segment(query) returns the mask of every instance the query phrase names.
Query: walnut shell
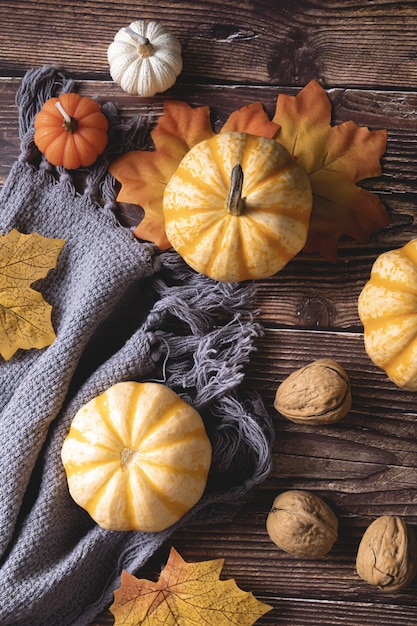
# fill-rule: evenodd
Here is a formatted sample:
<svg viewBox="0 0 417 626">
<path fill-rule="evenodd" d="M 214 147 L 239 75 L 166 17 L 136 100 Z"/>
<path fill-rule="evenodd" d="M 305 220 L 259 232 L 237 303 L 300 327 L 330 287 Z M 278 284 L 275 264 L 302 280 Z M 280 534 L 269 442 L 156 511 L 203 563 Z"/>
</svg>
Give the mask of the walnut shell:
<svg viewBox="0 0 417 626">
<path fill-rule="evenodd" d="M 417 574 L 417 541 L 414 531 L 399 516 L 384 515 L 373 521 L 366 530 L 359 545 L 356 562 L 356 568 L 359 576 L 367 582 L 389 592 L 395 592 L 408 586 Z"/>
<path fill-rule="evenodd" d="M 330 551 L 338 536 L 338 519 L 332 510 L 321 498 L 314 494 L 303 490 L 290 490 L 280 494 L 275 498 L 272 508 L 267 517 L 266 527 L 270 538 L 279 548 L 292 555 L 302 557 L 321 557 Z"/>
<path fill-rule="evenodd" d="M 349 377 L 341 365 L 331 359 L 319 359 L 295 371 L 286 378 L 277 389 L 274 404 L 275 409 L 282 415 L 290 420 L 298 423 L 315 425 L 335 423 L 340 420 L 349 412 L 352 403 L 350 381 Z"/>
</svg>

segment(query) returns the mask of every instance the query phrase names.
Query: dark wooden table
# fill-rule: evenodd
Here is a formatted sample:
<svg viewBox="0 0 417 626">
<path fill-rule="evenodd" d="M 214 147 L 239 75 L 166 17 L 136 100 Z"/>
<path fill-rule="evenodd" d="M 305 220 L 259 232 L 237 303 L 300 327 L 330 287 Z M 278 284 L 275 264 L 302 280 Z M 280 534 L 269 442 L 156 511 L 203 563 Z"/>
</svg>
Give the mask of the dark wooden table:
<svg viewBox="0 0 417 626">
<path fill-rule="evenodd" d="M 404 244 L 417 234 L 417 2 L 304 0 L 189 1 L 171 0 L 116 1 L 74 0 L 68 4 L 49 0 L 0 0 L 0 180 L 3 184 L 19 151 L 17 111 L 13 100 L 21 78 L 29 68 L 55 63 L 78 80 L 80 93 L 98 96 L 101 101 L 113 100 L 124 117 L 150 111 L 154 123 L 162 111 L 163 97 L 181 99 L 192 105 L 209 105 L 218 127 L 235 108 L 260 100 L 271 115 L 279 92 L 294 94 L 314 77 L 324 86 L 333 102 L 334 124 L 351 119 L 372 129 L 388 128 L 388 141 L 381 178 L 366 181 L 363 186 L 379 194 L 393 220 L 391 225 L 374 235 L 367 246 L 345 238 L 341 241 L 339 261 L 333 265 L 313 255 L 301 254 L 275 277 L 259 282 L 258 301 L 265 330 L 247 374 L 247 384 L 260 392 L 275 422 L 274 468 L 266 481 L 249 495 L 238 516 L 229 525 L 184 528 L 152 558 L 141 575 L 156 578 L 173 544 L 186 560 L 225 559 L 223 578 L 234 577 L 239 586 L 275 607 L 258 624 L 373 626 L 411 626 L 417 623 L 417 580 L 406 590 L 392 595 L 367 585 L 355 572 L 355 557 L 360 538 L 370 522 L 381 514 L 397 514 L 417 527 L 417 395 L 396 388 L 366 355 L 356 301 L 378 253 Z M 126 95 L 110 80 L 106 51 L 117 29 L 143 17 L 160 21 L 179 37 L 183 46 L 184 69 L 175 86 L 164 95 L 146 99 Z M 352 381 L 353 405 L 349 415 L 337 425 L 324 427 L 300 426 L 283 419 L 272 407 L 277 385 L 296 368 L 323 356 L 333 358 L 344 366 Z M 340 536 L 332 551 L 322 560 L 296 559 L 277 549 L 268 538 L 264 522 L 275 495 L 290 488 L 304 488 L 318 493 L 333 507 L 340 521 Z M 111 615 L 101 615 L 96 624 L 112 624 Z"/>
</svg>

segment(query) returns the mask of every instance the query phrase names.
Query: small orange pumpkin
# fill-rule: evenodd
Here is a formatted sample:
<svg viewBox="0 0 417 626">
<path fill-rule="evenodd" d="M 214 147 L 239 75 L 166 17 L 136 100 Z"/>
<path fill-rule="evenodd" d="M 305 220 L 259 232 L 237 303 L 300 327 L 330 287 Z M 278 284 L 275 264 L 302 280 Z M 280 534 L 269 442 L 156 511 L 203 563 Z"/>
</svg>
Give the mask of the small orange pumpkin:
<svg viewBox="0 0 417 626">
<path fill-rule="evenodd" d="M 66 93 L 47 100 L 36 116 L 34 122 L 35 133 L 34 140 L 36 145 L 50 163 L 56 166 L 63 166 L 67 169 L 75 169 L 91 165 L 104 150 L 108 140 L 108 123 L 107 119 L 100 109 L 99 103 L 92 99 L 75 93 Z"/>
</svg>

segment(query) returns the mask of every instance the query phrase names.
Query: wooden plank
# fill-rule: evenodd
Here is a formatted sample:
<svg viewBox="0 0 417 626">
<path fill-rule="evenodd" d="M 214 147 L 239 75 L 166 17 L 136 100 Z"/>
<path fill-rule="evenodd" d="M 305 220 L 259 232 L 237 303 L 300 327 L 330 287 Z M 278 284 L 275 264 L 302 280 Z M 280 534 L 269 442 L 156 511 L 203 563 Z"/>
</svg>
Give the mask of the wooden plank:
<svg viewBox="0 0 417 626">
<path fill-rule="evenodd" d="M 380 191 L 388 203 L 393 194 L 416 192 L 417 188 L 414 172 L 416 143 L 415 134 L 417 130 L 417 95 L 413 93 L 395 91 L 391 92 L 374 92 L 335 89 L 327 91 L 333 103 L 333 123 L 337 124 L 347 120 L 352 120 L 371 129 L 387 128 L 388 132 L 387 151 L 382 160 L 383 177 L 367 181 L 367 188 Z M 280 93 L 296 94 L 299 90 L 270 87 L 260 88 L 195 85 L 193 89 L 187 89 L 177 86 L 168 98 L 186 101 L 192 106 L 209 106 L 211 111 L 213 127 L 218 132 L 230 114 L 239 108 L 253 102 L 261 101 L 269 117 L 273 116 L 277 99 Z M 101 102 L 113 102 L 123 121 L 139 115 L 146 116 L 152 128 L 163 111 L 163 100 L 155 98 L 142 98 L 126 95 L 113 82 L 76 80 L 76 88 L 81 94 L 95 97 Z M 17 90 L 20 84 L 20 79 L 2 78 L 0 82 L 1 139 L 5 141 L 7 163 L 10 163 L 17 152 L 18 140 L 18 116 L 15 100 Z M 2 169 L 0 176 L 4 182 L 5 173 Z M 9 148 L 11 153 L 7 155 Z"/>
<path fill-rule="evenodd" d="M 222 578 L 234 578 L 242 589 L 251 590 L 257 597 L 273 605 L 274 611 L 260 620 L 259 625 L 285 623 L 304 626 L 308 617 L 314 623 L 373 624 L 384 623 L 410 625 L 417 616 L 416 583 L 398 594 L 386 594 L 362 581 L 355 571 L 356 552 L 364 530 L 377 516 L 387 514 L 400 515 L 413 526 L 417 523 L 417 455 L 415 444 L 417 433 L 415 394 L 399 390 L 367 358 L 360 333 L 338 333 L 269 328 L 261 340 L 248 368 L 245 386 L 247 391 L 258 390 L 274 422 L 276 437 L 273 456 L 274 462 L 270 476 L 247 496 L 246 502 L 231 522 L 183 528 L 174 533 L 169 542 L 155 554 L 138 575 L 155 580 L 172 545 L 189 561 L 214 558 L 226 558 Z M 339 423 L 330 426 L 305 426 L 293 423 L 279 415 L 272 406 L 276 386 L 297 367 L 322 356 L 336 359 L 343 365 L 351 378 L 353 403 L 351 412 Z M 266 517 L 276 494 L 291 488 L 311 490 L 324 498 L 337 514 L 339 521 L 339 539 L 325 559 L 298 559 L 279 550 L 270 541 L 265 528 Z M 110 615 L 104 614 L 96 623 L 101 626 L 112 623 Z"/>
<path fill-rule="evenodd" d="M 417 433 L 415 394 L 399 389 L 369 359 L 364 348 L 362 335 L 358 333 L 336 333 L 267 329 L 247 370 L 246 386 L 260 393 L 273 420 L 276 433 L 274 452 L 274 466 L 270 476 L 259 490 L 294 488 L 320 489 L 332 492 L 336 503 L 343 515 L 363 515 L 363 506 L 368 512 L 373 510 L 366 498 L 362 499 L 361 494 L 373 493 L 373 503 L 379 499 L 391 512 L 398 506 L 414 519 L 417 513 L 417 456 L 415 448 Z M 350 377 L 352 389 L 352 410 L 342 421 L 334 425 L 310 426 L 296 424 L 282 417 L 273 407 L 275 392 L 278 386 L 291 372 L 305 364 L 322 357 L 333 358 L 343 366 Z M 408 494 L 408 500 L 404 502 L 404 494 Z"/>
<path fill-rule="evenodd" d="M 190 0 L 153 2 L 144 0 L 139 7 L 133 2 L 116 3 L 102 2 L 97 16 L 97 3 L 93 0 L 74 0 L 71 4 L 33 0 L 21 0 L 15 3 L 0 2 L 0 20 L 2 24 L 2 73 L 19 74 L 29 61 L 36 66 L 51 62 L 82 75 L 108 76 L 107 48 L 118 29 L 137 19 L 153 19 L 163 22 L 169 30 L 178 36 L 183 46 L 184 67 L 182 79 L 186 84 L 201 79 L 240 83 L 294 85 L 303 85 L 314 76 L 328 86 L 396 87 L 417 84 L 417 66 L 415 62 L 415 33 L 417 29 L 417 3 L 413 1 L 399 3 L 359 0 L 342 3 L 331 0 L 304 0 L 294 3 L 271 0 L 260 3 L 249 2 L 229 4 L 219 0 L 212 0 L 200 4 Z"/>
<path fill-rule="evenodd" d="M 388 204 L 393 194 L 417 193 L 415 172 L 416 164 L 417 94 L 404 91 L 376 92 L 334 89 L 327 91 L 333 103 L 333 122 L 337 124 L 347 120 L 353 120 L 358 124 L 374 129 L 386 128 L 388 132 L 387 151 L 382 160 L 383 177 L 367 181 L 366 187 L 381 192 Z M 219 131 L 229 115 L 239 108 L 253 102 L 261 102 L 269 116 L 273 116 L 277 98 L 283 92 L 293 95 L 299 90 L 271 87 L 261 88 L 196 85 L 191 89 L 177 86 L 167 98 L 183 100 L 193 106 L 210 106 L 214 130 Z M 112 82 L 81 80 L 76 82 L 76 87 L 80 94 L 95 97 L 101 102 L 113 102 L 123 121 L 139 115 L 146 116 L 152 128 L 163 111 L 163 100 L 159 98 L 141 98 L 127 95 Z M 9 78 L 0 79 L 0 139 L 5 146 L 0 172 L 0 181 L 4 182 L 6 171 L 18 152 L 18 114 L 14 99 L 21 80 Z M 404 216 L 403 221 L 411 218 Z"/>
<path fill-rule="evenodd" d="M 409 92 L 372 92 L 353 90 L 330 90 L 329 94 L 333 101 L 335 124 L 351 119 L 374 128 L 388 127 L 389 137 L 387 152 L 383 160 L 383 177 L 366 181 L 366 187 L 379 193 L 393 220 L 392 225 L 376 233 L 367 246 L 353 242 L 350 238 L 342 238 L 338 263 L 332 264 L 312 255 L 301 254 L 284 268 L 279 275 L 268 280 L 258 282 L 258 303 L 264 323 L 315 329 L 356 329 L 361 327 L 357 312 L 357 298 L 368 277 L 373 261 L 382 250 L 403 245 L 415 235 L 416 217 L 415 139 L 417 128 L 417 95 Z M 207 86 L 195 86 L 195 92 L 177 91 L 175 96 L 195 106 L 207 104 L 212 109 L 214 127 L 219 129 L 229 114 L 244 104 L 255 101 L 262 101 L 272 117 L 278 93 L 297 91 L 271 88 L 256 89 Z M 0 140 L 2 147 L 0 162 L 0 181 L 4 183 L 12 164 L 19 154 L 18 124 L 17 110 L 14 100 L 21 79 L 0 79 Z M 122 119 L 126 120 L 138 114 L 149 115 L 151 125 L 155 124 L 163 109 L 161 100 L 130 97 L 111 82 L 95 81 L 77 81 L 77 88 L 83 95 L 94 95 L 102 101 L 113 101 L 119 110 Z M 132 208 L 132 224 L 140 214 Z M 392 115 L 399 102 L 397 114 Z"/>
<path fill-rule="evenodd" d="M 339 538 L 330 553 L 321 559 L 299 559 L 281 551 L 270 541 L 265 528 L 266 513 L 259 514 L 247 508 L 240 513 L 235 522 L 213 526 L 188 527 L 175 534 L 167 544 L 154 555 L 140 573 L 140 577 L 156 580 L 167 559 L 170 546 L 174 546 L 187 561 L 204 560 L 224 558 L 221 579 L 233 578 L 241 589 L 252 591 L 258 599 L 272 605 L 274 610 L 259 620 L 259 626 L 270 624 L 292 624 L 303 626 L 310 622 L 317 625 L 338 624 L 357 626 L 363 624 L 384 624 L 413 625 L 417 617 L 417 605 L 414 585 L 398 594 L 390 594 L 371 587 L 356 574 L 355 559 L 363 529 L 340 517 Z M 90 626 L 105 626 L 113 623 L 112 616 L 106 612 Z"/>
<path fill-rule="evenodd" d="M 272 604 L 274 610 L 259 621 L 260 626 L 279 623 L 303 626 L 307 623 L 324 624 L 411 624 L 417 619 L 415 584 L 398 594 L 387 594 L 365 583 L 356 573 L 355 562 L 358 545 L 366 526 L 379 514 L 400 514 L 413 526 L 417 519 L 417 457 L 414 445 L 417 433 L 414 395 L 396 389 L 369 363 L 361 345 L 361 334 L 268 330 L 258 355 L 254 358 L 247 384 L 261 391 L 274 417 L 277 438 L 274 450 L 274 467 L 269 479 L 248 495 L 246 503 L 230 523 L 183 528 L 175 533 L 167 544 L 155 554 L 140 573 L 141 577 L 156 579 L 173 544 L 186 560 L 225 558 L 222 579 L 234 578 L 242 589 L 249 589 L 260 599 Z M 273 383 L 270 376 L 281 379 L 301 363 L 309 360 L 313 354 L 341 358 L 351 377 L 354 403 L 351 413 L 341 423 L 325 427 L 309 427 L 296 425 L 275 414 L 271 408 Z M 275 496 L 281 491 L 292 488 L 308 489 L 321 495 L 332 507 L 339 519 L 339 537 L 331 552 L 322 559 L 299 559 L 277 549 L 266 534 L 266 517 Z M 111 616 L 104 614 L 100 625 L 112 624 Z"/>
<path fill-rule="evenodd" d="M 13 100 L 21 78 L 28 68 L 53 63 L 73 73 L 81 93 L 115 103 L 124 120 L 141 113 L 154 125 L 162 112 L 164 97 L 210 106 L 214 128 L 218 131 L 231 112 L 243 105 L 260 100 L 272 116 L 278 92 L 294 94 L 313 77 L 326 86 L 333 103 L 333 119 L 336 124 L 351 119 L 364 126 L 388 129 L 388 148 L 383 160 L 383 177 L 363 182 L 365 187 L 379 193 L 393 218 L 393 224 L 375 235 L 366 246 L 342 239 L 338 264 L 330 264 L 312 255 L 299 254 L 279 275 L 258 283 L 257 303 L 265 332 L 247 368 L 245 389 L 260 392 L 276 431 L 271 475 L 250 493 L 234 520 L 180 529 L 152 558 L 138 575 L 156 579 L 173 544 L 187 561 L 226 558 L 222 578 L 234 578 L 239 586 L 274 606 L 274 611 L 259 620 L 259 626 L 271 624 L 367 626 L 408 626 L 417 623 L 417 581 L 400 594 L 385 594 L 362 581 L 355 572 L 356 550 L 365 527 L 379 514 L 401 514 L 411 525 L 417 526 L 417 414 L 414 395 L 396 388 L 365 354 L 356 300 L 376 257 L 382 250 L 401 245 L 416 234 L 417 75 L 416 50 L 417 2 L 302 0 L 296 3 L 272 0 L 228 3 L 216 0 L 200 4 L 187 0 L 137 3 L 76 0 L 70 4 L 29 0 L 12 3 L 0 0 L 0 15 L 3 33 L 0 61 L 0 184 L 4 183 L 19 150 L 17 110 Z M 106 50 L 117 29 L 140 17 L 162 20 L 184 43 L 184 70 L 176 85 L 164 95 L 146 99 L 126 95 L 109 79 Z M 323 355 L 340 361 L 352 380 L 353 408 L 343 421 L 332 426 L 310 427 L 298 425 L 283 418 L 273 408 L 275 389 L 295 369 Z M 290 488 L 306 488 L 323 496 L 336 511 L 340 524 L 339 538 L 330 554 L 320 560 L 300 560 L 278 550 L 267 537 L 264 520 L 276 494 Z M 107 612 L 95 621 L 97 626 L 114 624 Z"/>
</svg>

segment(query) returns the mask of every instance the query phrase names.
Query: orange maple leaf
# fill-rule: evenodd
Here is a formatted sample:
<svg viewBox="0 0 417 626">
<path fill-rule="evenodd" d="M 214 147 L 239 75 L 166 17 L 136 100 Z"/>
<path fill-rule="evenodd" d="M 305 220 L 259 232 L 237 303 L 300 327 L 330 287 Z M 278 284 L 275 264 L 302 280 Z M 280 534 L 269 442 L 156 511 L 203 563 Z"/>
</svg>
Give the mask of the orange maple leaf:
<svg viewBox="0 0 417 626">
<path fill-rule="evenodd" d="M 331 102 L 326 93 L 317 81 L 313 80 L 295 96 L 283 94 L 278 96 L 276 110 L 273 120 L 281 127 L 275 139 L 286 147 L 309 176 L 313 194 L 313 205 L 308 236 L 304 252 L 319 252 L 327 260 L 336 261 L 339 238 L 347 234 L 361 243 L 366 243 L 372 233 L 389 224 L 390 220 L 385 208 L 379 198 L 373 193 L 358 187 L 355 183 L 367 178 L 381 175 L 380 160 L 386 149 L 387 130 L 372 131 L 351 121 L 331 126 Z"/>
<path fill-rule="evenodd" d="M 220 132 L 243 132 L 254 135 L 264 137 L 275 138 L 279 130 L 279 125 L 269 119 L 261 102 L 255 102 L 239 109 L 231 113 L 222 128 Z"/>
<path fill-rule="evenodd" d="M 313 80 L 295 96 L 279 94 L 273 119 L 269 119 L 260 101 L 246 106 L 232 112 L 220 132 L 242 132 L 273 138 L 283 144 L 308 174 L 313 192 L 313 206 L 305 252 L 319 252 L 325 259 L 335 262 L 341 235 L 348 235 L 362 243 L 366 243 L 374 232 L 390 223 L 390 218 L 378 196 L 356 185 L 360 180 L 381 175 L 380 160 L 386 149 L 387 130 L 372 131 L 351 121 L 331 126 L 331 101 L 317 81 Z M 161 250 L 171 247 L 165 232 L 163 209 L 163 196 L 165 187 L 184 156 L 197 143 L 214 135 L 208 107 L 193 108 L 184 102 L 165 101 L 163 114 L 151 134 L 155 148 L 154 152 L 134 151 L 120 157 L 110 166 L 110 172 L 122 184 L 117 201 L 142 206 L 145 216 L 134 231 L 136 237 L 154 242 Z"/>
<path fill-rule="evenodd" d="M 0 353 L 5 360 L 9 360 L 18 349 L 44 348 L 52 343 L 55 339 L 55 333 L 51 323 L 51 317 L 52 307 L 43 298 L 39 292 L 31 288 L 32 283 L 45 276 L 56 264 L 58 256 L 65 242 L 61 239 L 53 239 L 41 236 L 37 233 L 23 234 L 14 229 L 5 235 L 0 235 Z"/>
<path fill-rule="evenodd" d="M 221 581 L 219 577 L 225 560 L 221 559 L 191 563 L 186 563 L 175 549 L 171 548 L 168 560 L 157 582 L 139 579 L 125 571 L 122 572 L 121 584 L 114 594 L 115 599 L 110 609 L 115 619 L 115 626 L 156 626 L 161 624 L 165 626 L 205 624 L 207 626 L 229 626 L 233 625 L 250 626 L 273 607 L 259 601 L 250 593 L 241 591 L 233 579 Z"/>
<path fill-rule="evenodd" d="M 131 151 L 115 160 L 109 168 L 111 174 L 122 184 L 116 201 L 142 206 L 145 214 L 133 233 L 138 238 L 154 242 L 161 250 L 171 247 L 165 232 L 163 210 L 163 196 L 165 187 L 176 170 L 183 157 L 194 145 L 214 135 L 210 120 L 210 111 L 208 107 L 202 106 L 194 108 L 184 102 L 178 101 L 164 101 L 164 113 L 151 133 L 155 151 Z M 232 113 L 223 127 L 222 132 L 230 131 L 245 132 L 267 137 L 274 137 L 279 129 L 277 125 L 269 120 L 261 103 L 254 103 Z"/>
<path fill-rule="evenodd" d="M 165 232 L 162 204 L 164 189 L 183 157 L 196 143 L 214 135 L 210 122 L 210 112 L 208 107 L 193 108 L 184 102 L 174 101 L 165 101 L 164 112 L 151 134 L 155 149 L 154 151 L 131 151 L 115 160 L 109 169 L 113 175 L 122 185 L 116 201 L 140 205 L 144 210 L 144 216 L 133 234 L 138 238 L 154 242 L 161 250 L 171 247 Z"/>
</svg>

